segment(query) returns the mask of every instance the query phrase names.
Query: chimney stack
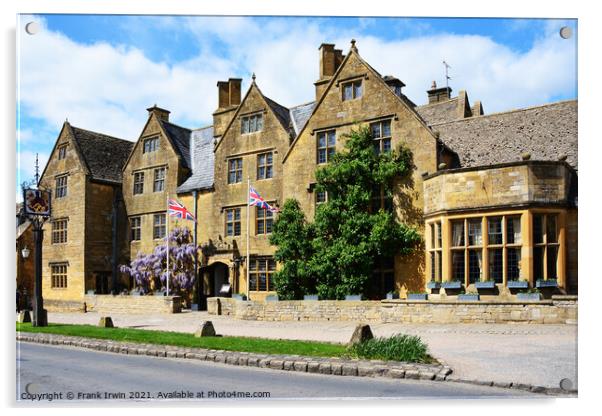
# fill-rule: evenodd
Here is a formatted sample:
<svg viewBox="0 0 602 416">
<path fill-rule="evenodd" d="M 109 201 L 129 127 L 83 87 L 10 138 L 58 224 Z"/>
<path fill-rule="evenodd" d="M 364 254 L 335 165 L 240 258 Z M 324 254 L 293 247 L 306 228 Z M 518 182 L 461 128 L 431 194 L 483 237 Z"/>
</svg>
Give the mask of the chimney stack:
<svg viewBox="0 0 602 416">
<path fill-rule="evenodd" d="M 169 117 L 170 111 L 159 107 L 155 104 L 154 106 L 147 108 L 149 115 L 155 114 L 159 119 L 165 121 L 169 121 Z"/>
<path fill-rule="evenodd" d="M 451 87 L 447 87 L 437 88 L 436 82 L 434 80 L 430 90 L 427 90 L 428 100 L 429 98 L 429 104 L 431 104 L 448 100 L 451 98 L 451 91 L 452 91 Z"/>
<path fill-rule="evenodd" d="M 319 48 L 320 53 L 319 66 L 319 80 L 314 83 L 316 87 L 316 100 L 320 97 L 329 81 L 335 73 L 345 57 L 340 49 L 336 49 L 334 44 L 322 43 Z"/>
<path fill-rule="evenodd" d="M 241 88 L 242 78 L 229 78 L 228 81 L 217 81 L 218 93 L 218 109 L 213 113 L 214 123 L 214 137 L 221 136 L 234 113 L 234 112 L 241 102 Z"/>
</svg>

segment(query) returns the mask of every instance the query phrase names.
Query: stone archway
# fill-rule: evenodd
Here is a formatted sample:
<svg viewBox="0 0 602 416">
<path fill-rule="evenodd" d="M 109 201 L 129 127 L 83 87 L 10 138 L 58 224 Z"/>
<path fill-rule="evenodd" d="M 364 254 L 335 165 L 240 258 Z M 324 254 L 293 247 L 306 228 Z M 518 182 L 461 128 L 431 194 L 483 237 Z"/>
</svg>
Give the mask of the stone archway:
<svg viewBox="0 0 602 416">
<path fill-rule="evenodd" d="M 229 267 L 225 263 L 219 262 L 215 262 L 208 267 L 209 275 L 209 296 L 211 297 L 218 296 L 221 288 L 223 284 L 229 284 Z"/>
</svg>

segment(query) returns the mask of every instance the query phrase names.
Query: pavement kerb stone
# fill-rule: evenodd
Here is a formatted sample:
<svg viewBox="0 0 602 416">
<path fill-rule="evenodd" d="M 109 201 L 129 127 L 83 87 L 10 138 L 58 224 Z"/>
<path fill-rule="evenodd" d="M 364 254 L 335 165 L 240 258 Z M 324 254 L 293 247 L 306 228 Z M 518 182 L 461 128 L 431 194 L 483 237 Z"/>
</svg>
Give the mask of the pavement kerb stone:
<svg viewBox="0 0 602 416">
<path fill-rule="evenodd" d="M 180 359 L 194 359 L 222 363 L 228 365 L 234 365 L 275 369 L 282 371 L 292 371 L 345 376 L 376 377 L 423 380 L 443 381 L 520 390 L 553 396 L 576 396 L 578 391 L 519 383 L 461 379 L 452 375 L 452 370 L 445 362 L 435 365 L 404 363 L 376 360 L 346 360 L 339 358 L 327 358 L 307 357 L 296 355 L 272 355 L 197 348 L 189 348 L 99 340 L 92 341 L 82 337 L 35 333 L 17 332 L 16 341 L 56 345 L 64 345 L 115 353 L 164 357 Z"/>
</svg>

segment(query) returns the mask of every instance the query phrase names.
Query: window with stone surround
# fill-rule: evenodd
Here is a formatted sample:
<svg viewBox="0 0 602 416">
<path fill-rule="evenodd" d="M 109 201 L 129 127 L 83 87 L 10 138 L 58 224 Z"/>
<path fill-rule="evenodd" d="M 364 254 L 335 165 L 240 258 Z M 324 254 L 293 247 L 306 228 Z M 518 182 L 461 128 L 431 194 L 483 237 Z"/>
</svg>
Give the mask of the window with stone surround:
<svg viewBox="0 0 602 416">
<path fill-rule="evenodd" d="M 130 217 L 130 240 L 133 241 L 137 241 L 141 240 L 141 218 L 140 216 L 136 216 L 134 217 Z"/>
<path fill-rule="evenodd" d="M 374 142 L 373 147 L 376 154 L 385 153 L 391 151 L 391 120 L 385 120 L 377 122 L 370 124 L 370 129 Z"/>
<path fill-rule="evenodd" d="M 66 196 L 67 196 L 67 184 L 68 176 L 66 175 L 62 175 L 57 177 L 56 178 L 55 198 L 62 198 Z"/>
<path fill-rule="evenodd" d="M 160 192 L 164 190 L 165 174 L 166 170 L 164 166 L 160 168 L 156 168 L 154 171 L 154 178 L 153 191 L 156 192 Z"/>
<path fill-rule="evenodd" d="M 558 271 L 557 265 L 559 249 L 558 214 L 533 214 L 533 237 L 534 241 L 533 254 L 533 262 L 534 280 L 540 280 L 557 279 Z"/>
<path fill-rule="evenodd" d="M 133 189 L 133 193 L 134 195 L 138 194 L 142 194 L 144 190 L 144 172 L 135 172 L 134 174 Z"/>
<path fill-rule="evenodd" d="M 327 202 L 328 198 L 328 195 L 326 191 L 316 191 L 315 195 L 316 201 L 315 199 L 316 205 L 319 205 L 324 203 Z"/>
<path fill-rule="evenodd" d="M 375 186 L 372 193 L 371 200 L 371 212 L 375 213 L 382 209 L 386 212 L 393 212 L 393 200 L 391 195 L 386 191 L 384 187 L 380 186 Z"/>
<path fill-rule="evenodd" d="M 318 132 L 317 135 L 317 163 L 320 164 L 328 163 L 336 151 L 336 130 L 328 130 L 330 131 Z"/>
<path fill-rule="evenodd" d="M 262 153 L 257 155 L 257 180 L 265 179 L 269 179 L 273 177 L 273 152 L 268 152 L 266 153 Z"/>
<path fill-rule="evenodd" d="M 430 269 L 430 280 L 440 282 L 442 278 L 442 245 L 441 222 L 437 221 L 429 224 L 430 237 L 428 250 Z"/>
<path fill-rule="evenodd" d="M 231 208 L 225 210 L 225 236 L 241 236 L 241 208 Z"/>
<path fill-rule="evenodd" d="M 63 144 L 58 147 L 58 160 L 61 160 L 66 158 L 67 146 L 67 144 Z"/>
<path fill-rule="evenodd" d="M 153 239 L 163 239 L 166 235 L 166 216 L 163 212 L 162 214 L 153 214 Z"/>
<path fill-rule="evenodd" d="M 67 271 L 68 267 L 67 263 L 57 263 L 50 266 L 51 270 L 51 288 L 56 289 L 62 289 L 67 288 Z"/>
<path fill-rule="evenodd" d="M 276 270 L 276 263 L 273 257 L 258 257 L 254 258 L 251 258 L 250 262 L 249 277 L 249 291 L 273 291 L 274 289 L 272 278 Z"/>
<path fill-rule="evenodd" d="M 67 228 L 68 218 L 62 218 L 60 219 L 56 219 L 52 221 L 52 236 L 51 238 L 52 244 L 61 244 L 67 242 Z"/>
<path fill-rule="evenodd" d="M 362 97 L 363 87 L 361 79 L 352 81 L 342 83 L 342 100 L 345 101 L 356 99 Z"/>
<path fill-rule="evenodd" d="M 241 117 L 241 134 L 246 134 L 261 131 L 263 127 L 263 117 L 261 113 L 257 114 Z"/>
<path fill-rule="evenodd" d="M 242 182 L 242 164 L 243 162 L 241 158 L 228 159 L 228 184 L 238 183 Z"/>
<path fill-rule="evenodd" d="M 256 235 L 262 235 L 271 234 L 273 225 L 273 212 L 256 206 Z"/>
<path fill-rule="evenodd" d="M 159 149 L 159 137 L 151 137 L 153 138 L 144 139 L 143 142 L 143 153 L 148 153 L 156 151 Z"/>
</svg>

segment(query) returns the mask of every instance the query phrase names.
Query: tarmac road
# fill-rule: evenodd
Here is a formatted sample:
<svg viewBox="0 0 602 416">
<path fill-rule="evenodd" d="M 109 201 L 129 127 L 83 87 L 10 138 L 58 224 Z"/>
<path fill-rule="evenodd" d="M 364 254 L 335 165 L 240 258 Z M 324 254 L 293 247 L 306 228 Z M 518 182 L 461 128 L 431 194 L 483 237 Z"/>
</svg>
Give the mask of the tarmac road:
<svg viewBox="0 0 602 416">
<path fill-rule="evenodd" d="M 78 403 L 130 401 L 166 400 L 176 391 L 179 396 L 174 399 L 179 401 L 190 392 L 194 397 L 187 400 L 248 400 L 231 397 L 232 391 L 239 395 L 268 393 L 270 397 L 252 400 L 350 398 L 499 398 L 506 397 L 529 398 L 542 398 L 546 397 L 521 391 L 456 383 L 332 376 L 279 371 L 260 368 L 239 367 L 215 363 L 198 362 L 189 360 L 126 355 L 28 343 L 17 343 L 17 399 L 20 404 L 63 405 L 67 402 Z"/>
</svg>

